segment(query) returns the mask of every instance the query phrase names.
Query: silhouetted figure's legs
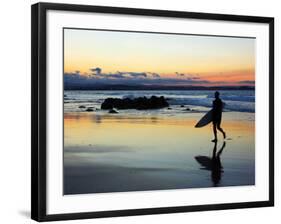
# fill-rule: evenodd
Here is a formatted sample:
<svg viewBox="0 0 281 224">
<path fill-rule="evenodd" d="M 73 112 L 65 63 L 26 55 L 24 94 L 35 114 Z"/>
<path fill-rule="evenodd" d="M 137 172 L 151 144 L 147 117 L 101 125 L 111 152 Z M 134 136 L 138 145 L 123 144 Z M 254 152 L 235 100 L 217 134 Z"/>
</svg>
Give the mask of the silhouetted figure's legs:
<svg viewBox="0 0 281 224">
<path fill-rule="evenodd" d="M 217 132 L 216 123 L 213 123 L 213 127 L 214 139 L 213 138 L 212 142 L 217 142 Z"/>
<path fill-rule="evenodd" d="M 221 121 L 217 121 L 219 122 L 213 122 L 213 126 L 214 140 L 213 138 L 212 142 L 216 142 L 217 140 L 217 128 L 223 135 L 224 140 L 226 138 L 226 134 L 223 129 L 222 129 L 220 125 L 221 123 Z"/>
<path fill-rule="evenodd" d="M 221 129 L 220 123 L 220 121 L 217 125 L 217 129 L 223 134 L 224 140 L 226 137 L 226 135 L 222 128 Z"/>
</svg>

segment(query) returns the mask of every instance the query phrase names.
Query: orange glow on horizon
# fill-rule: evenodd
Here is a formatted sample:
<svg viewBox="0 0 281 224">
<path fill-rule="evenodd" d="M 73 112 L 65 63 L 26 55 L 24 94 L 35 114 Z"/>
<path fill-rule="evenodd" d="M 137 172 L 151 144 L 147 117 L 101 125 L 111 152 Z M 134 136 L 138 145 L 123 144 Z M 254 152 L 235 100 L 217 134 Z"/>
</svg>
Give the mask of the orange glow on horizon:
<svg viewBox="0 0 281 224">
<path fill-rule="evenodd" d="M 169 78 L 178 79 L 194 77 L 211 82 L 205 85 L 212 85 L 221 82 L 237 85 L 242 81 L 255 81 L 255 39 L 247 38 L 239 38 L 185 35 L 170 35 L 162 34 L 155 35 L 144 33 L 81 30 L 66 29 L 64 35 L 64 73 L 71 73 L 77 71 L 82 75 L 87 75 L 91 74 L 90 68 L 100 67 L 103 74 L 114 74 L 118 72 L 151 73 L 157 73 L 163 78 Z M 186 74 L 183 78 L 175 73 Z M 203 85 L 198 83 L 194 85 Z"/>
</svg>

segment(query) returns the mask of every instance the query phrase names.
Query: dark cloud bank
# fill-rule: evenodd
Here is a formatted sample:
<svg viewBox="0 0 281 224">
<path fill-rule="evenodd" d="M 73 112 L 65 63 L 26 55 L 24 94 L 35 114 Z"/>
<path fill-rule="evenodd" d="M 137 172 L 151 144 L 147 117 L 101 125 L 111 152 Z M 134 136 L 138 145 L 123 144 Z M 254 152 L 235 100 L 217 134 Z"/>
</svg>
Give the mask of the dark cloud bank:
<svg viewBox="0 0 281 224">
<path fill-rule="evenodd" d="M 209 81 L 201 79 L 196 75 L 179 73 L 175 72 L 177 78 L 163 78 L 160 74 L 152 72 L 136 72 L 118 71 L 114 73 L 103 73 L 101 68 L 96 67 L 89 69 L 90 72 L 82 75 L 79 70 L 72 73 L 64 73 L 64 89 L 69 90 L 83 89 L 86 90 L 100 90 L 105 89 L 120 90 L 133 89 L 131 90 L 154 89 L 199 89 L 206 88 L 210 89 L 215 87 L 207 87 L 210 83 Z M 249 85 L 254 84 L 248 80 L 239 82 L 242 85 Z M 238 87 L 231 87 L 236 89 Z"/>
</svg>

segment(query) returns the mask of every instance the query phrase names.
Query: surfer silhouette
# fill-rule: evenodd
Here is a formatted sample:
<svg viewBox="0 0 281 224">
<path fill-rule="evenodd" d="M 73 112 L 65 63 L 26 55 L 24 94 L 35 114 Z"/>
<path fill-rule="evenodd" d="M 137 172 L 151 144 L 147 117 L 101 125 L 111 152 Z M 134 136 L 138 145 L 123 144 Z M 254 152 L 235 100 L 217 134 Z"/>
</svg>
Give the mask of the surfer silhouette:
<svg viewBox="0 0 281 224">
<path fill-rule="evenodd" d="M 220 94 L 217 90 L 215 93 L 215 100 L 213 102 L 212 119 L 213 126 L 214 140 L 213 138 L 212 142 L 217 142 L 217 130 L 219 130 L 223 135 L 224 139 L 226 138 L 226 134 L 225 133 L 221 127 L 222 112 L 223 108 L 223 103 L 221 99 L 219 97 Z"/>
</svg>

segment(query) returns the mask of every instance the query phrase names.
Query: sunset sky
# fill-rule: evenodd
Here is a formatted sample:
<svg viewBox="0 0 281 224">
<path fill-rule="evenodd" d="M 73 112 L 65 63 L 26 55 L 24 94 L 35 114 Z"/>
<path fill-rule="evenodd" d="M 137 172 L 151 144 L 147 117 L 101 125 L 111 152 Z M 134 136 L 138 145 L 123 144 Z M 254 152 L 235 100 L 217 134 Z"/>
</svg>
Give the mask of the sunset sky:
<svg viewBox="0 0 281 224">
<path fill-rule="evenodd" d="M 218 37 L 214 36 L 183 35 L 127 32 L 91 30 L 64 29 L 64 70 L 65 76 L 75 75 L 89 78 L 94 80 L 112 83 L 125 84 L 129 83 L 174 85 L 202 85 L 206 86 L 219 85 L 254 85 L 255 75 L 255 39 L 251 38 Z"/>
</svg>

